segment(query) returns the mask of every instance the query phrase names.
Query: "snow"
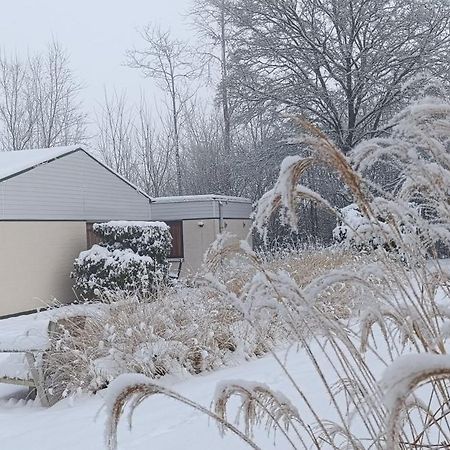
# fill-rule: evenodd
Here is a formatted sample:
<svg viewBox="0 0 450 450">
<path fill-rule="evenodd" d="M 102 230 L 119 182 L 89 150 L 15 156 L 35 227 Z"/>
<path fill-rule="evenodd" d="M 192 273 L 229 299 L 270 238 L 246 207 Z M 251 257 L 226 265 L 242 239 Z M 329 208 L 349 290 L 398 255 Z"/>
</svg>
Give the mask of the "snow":
<svg viewBox="0 0 450 450">
<path fill-rule="evenodd" d="M 106 448 L 104 436 L 107 423 L 107 408 L 111 408 L 111 402 L 124 386 L 149 381 L 146 377 L 129 374 L 119 378 L 107 391 L 101 391 L 96 395 L 65 399 L 50 408 L 42 408 L 38 401 L 27 400 L 27 389 L 9 385 L 0 385 L 0 440 L 2 449 L 13 450 L 31 449 L 36 450 L 100 450 Z M 248 449 L 247 445 L 234 435 L 227 432 L 222 439 L 217 425 L 202 413 L 165 396 L 153 395 L 140 404 L 133 417 L 133 425 L 130 431 L 125 415 L 119 424 L 118 439 L 120 450 L 146 450 L 151 447 L 160 450 L 175 450 L 185 448 L 203 450 Z M 242 363 L 238 366 L 200 375 L 179 377 L 171 376 L 157 380 L 159 384 L 199 403 L 209 409 L 217 389 L 229 385 L 230 380 L 241 380 L 246 387 L 267 386 L 279 392 L 279 398 L 284 404 L 289 399 L 299 405 L 298 394 L 272 356 Z M 301 380 L 302 388 L 310 392 L 322 390 L 321 384 L 308 358 L 302 353 L 280 351 L 279 358 L 286 362 L 290 373 L 297 380 Z M 0 338 L 23 333 L 34 329 L 44 329 L 52 311 L 46 311 L 38 314 L 0 320 Z M 274 448 L 273 436 L 269 437 L 262 426 L 256 433 L 256 439 L 263 449 Z M 324 415 L 330 416 L 326 396 L 317 395 L 316 400 Z M 276 449 L 283 450 L 292 448 L 281 434 L 277 436 Z M 233 411 L 229 416 L 232 420 L 235 415 Z M 305 414 L 307 420 L 314 421 Z"/>
<path fill-rule="evenodd" d="M 105 431 L 109 423 L 108 416 L 114 400 L 124 387 L 135 384 L 148 383 L 157 384 L 196 402 L 210 410 L 211 403 L 220 391 L 237 383 L 248 390 L 271 388 L 279 404 L 294 411 L 299 410 L 304 421 L 313 426 L 315 421 L 298 394 L 297 387 L 290 382 L 283 368 L 270 356 L 248 362 L 240 362 L 239 366 L 227 368 L 199 375 L 167 376 L 155 381 L 141 375 L 125 374 L 112 383 L 108 389 L 93 396 L 82 395 L 75 398 L 66 398 L 50 408 L 42 408 L 38 401 L 26 400 L 28 390 L 9 385 L 0 385 L 0 440 L 2 449 L 15 450 L 29 449 L 38 450 L 98 450 L 105 449 Z M 242 450 L 250 447 L 229 431 L 223 437 L 217 424 L 202 413 L 164 395 L 154 394 L 143 401 L 133 415 L 132 428 L 129 429 L 126 411 L 120 422 L 118 432 L 118 450 L 142 450 L 150 448 L 161 450 L 175 450 L 185 448 L 225 450 L 225 449 Z M 301 350 L 295 349 L 277 351 L 278 358 L 285 364 L 290 376 L 299 383 L 303 392 L 313 394 L 310 399 L 315 409 L 324 417 L 330 420 L 337 420 L 336 413 L 331 410 L 325 389 L 308 356 Z M 36 315 L 0 320 L 0 338 L 19 329 L 29 330 L 45 319 L 49 311 Z M 261 448 L 282 450 L 293 449 L 281 432 L 277 433 L 275 445 L 273 435 L 268 436 L 266 428 L 262 425 L 255 430 L 255 439 Z M 232 398 L 227 416 L 233 422 L 238 411 L 239 398 Z M 325 373 L 334 373 L 323 352 L 319 362 L 324 367 Z M 381 374 L 383 366 L 374 369 L 377 378 Z M 312 344 L 315 355 L 320 354 L 316 344 Z M 244 429 L 242 422 L 238 428 Z"/>
<path fill-rule="evenodd" d="M 0 320 L 0 350 L 4 352 L 8 350 L 22 351 L 33 350 L 43 350 L 47 348 L 48 344 L 48 337 L 47 333 L 50 317 L 47 312 L 40 314 L 34 314 L 30 316 L 21 316 L 9 319 Z"/>
<path fill-rule="evenodd" d="M 66 146 L 62 147 L 58 147 L 43 149 L 39 149 L 16 151 L 12 151 L 0 152 L 0 180 L 11 176 L 25 170 L 30 169 L 77 150 L 80 149 L 80 146 Z"/>
<path fill-rule="evenodd" d="M 108 306 L 101 304 L 84 305 L 68 305 L 53 309 L 42 311 L 37 314 L 26 315 L 0 320 L 0 351 L 15 350 L 15 351 L 42 350 L 46 349 L 48 345 L 48 337 L 47 333 L 49 321 L 56 321 L 77 316 L 99 317 Z"/>
<path fill-rule="evenodd" d="M 152 228 L 156 227 L 164 229 L 169 229 L 169 226 L 165 222 L 157 221 L 145 222 L 147 221 L 128 221 L 122 220 L 124 221 L 110 221 L 105 224 L 111 227 L 124 228 L 133 227 L 148 228 Z"/>
<path fill-rule="evenodd" d="M 27 315 L 0 320 L 0 377 L 4 376 L 16 378 L 29 378 L 28 364 L 24 360 L 24 353 L 10 353 L 13 352 L 22 352 L 35 350 L 40 351 L 47 349 L 49 344 L 48 331 L 49 322 L 82 315 L 92 317 L 102 314 L 107 305 L 95 304 L 97 305 L 69 305 L 54 309 L 43 311 L 37 314 Z"/>
<path fill-rule="evenodd" d="M 141 262 L 146 262 L 150 264 L 154 264 L 154 260 L 151 257 L 138 255 L 132 249 L 116 249 L 112 251 L 106 248 L 96 244 L 94 244 L 91 249 L 81 252 L 77 260 L 81 265 L 84 259 L 94 263 L 103 262 L 105 267 L 119 265 L 125 268 L 132 262 L 140 263 Z"/>
<path fill-rule="evenodd" d="M 397 401 L 404 400 L 414 387 L 415 383 L 421 379 L 425 379 L 433 375 L 438 375 L 444 372 L 447 377 L 450 373 L 450 355 L 424 354 L 410 354 L 402 356 L 392 363 L 385 371 L 380 384 L 384 392 L 384 402 L 388 410 L 393 410 Z"/>
<path fill-rule="evenodd" d="M 297 388 L 304 392 L 320 417 L 333 421 L 337 419 L 336 411 L 330 405 L 326 390 L 311 361 L 304 351 L 296 347 L 289 350 L 278 350 L 277 357 L 285 364 L 286 370 L 299 387 L 292 384 L 283 368 L 270 356 L 248 362 L 239 361 L 239 366 L 193 376 L 188 375 L 163 377 L 156 382 L 142 375 L 125 374 L 112 383 L 108 389 L 93 396 L 87 395 L 64 399 L 51 408 L 42 408 L 37 401 L 26 400 L 26 389 L 0 385 L 0 435 L 1 447 L 10 450 L 34 449 L 97 450 L 105 449 L 105 431 L 109 424 L 109 415 L 114 400 L 125 387 L 136 384 L 157 384 L 196 402 L 211 410 L 211 402 L 224 391 L 238 384 L 248 391 L 270 388 L 279 404 L 292 411 L 299 411 L 302 419 L 309 426 L 314 426 L 315 419 L 302 400 Z M 149 448 L 164 450 L 173 450 L 185 448 L 225 450 L 230 448 L 238 450 L 249 448 L 238 437 L 228 432 L 222 437 L 217 424 L 202 413 L 164 395 L 154 394 L 143 401 L 133 415 L 133 426 L 129 430 L 126 411 L 119 424 L 118 437 L 118 450 L 143 450 Z M 425 368 L 434 371 L 450 368 L 450 356 L 424 354 L 402 357 L 386 371 L 383 363 L 368 355 L 367 363 L 377 380 L 384 371 L 381 386 L 386 394 L 385 400 L 388 405 L 408 394 L 409 383 Z M 0 320 L 0 338 L 17 333 L 20 328 L 26 332 L 48 318 L 50 311 L 41 314 Z M 285 450 L 293 448 L 281 432 L 268 437 L 263 423 L 255 432 L 255 441 L 261 448 Z M 333 385 L 335 380 L 332 360 L 328 360 L 326 347 L 320 350 L 322 343 L 318 340 L 311 343 L 311 349 L 329 384 Z M 241 398 L 232 398 L 227 416 L 232 422 L 237 415 Z M 355 415 L 353 422 L 357 431 L 359 419 Z M 374 339 L 378 340 L 375 329 Z M 243 429 L 242 421 L 238 428 Z"/>
<path fill-rule="evenodd" d="M 98 450 L 105 449 L 104 437 L 106 424 L 107 409 L 104 407 L 105 399 L 112 397 L 103 391 L 94 397 L 81 397 L 75 400 L 65 399 L 49 409 L 39 407 L 37 403 L 32 401 L 25 402 L 17 400 L 18 392 L 9 386 L 0 386 L 0 437 L 2 444 L 1 448 L 12 450 L 32 449 L 37 450 Z M 198 450 L 221 449 L 245 450 L 249 447 L 229 432 L 222 438 L 216 424 L 203 414 L 176 401 L 160 395 L 154 395 L 145 400 L 137 409 L 133 418 L 133 427 L 129 430 L 126 416 L 120 422 L 118 434 L 119 450 L 145 450 L 152 448 L 163 450 L 194 449 Z M 185 380 L 172 381 L 170 388 L 209 409 L 218 384 L 230 379 L 253 381 L 255 377 L 269 386 L 286 394 L 295 396 L 295 389 L 290 387 L 284 372 L 270 356 L 262 359 L 243 364 L 239 367 L 221 370 L 207 375 L 191 377 Z M 314 388 L 318 383 L 311 366 L 304 363 L 299 354 L 292 353 L 288 361 L 289 368 L 296 378 L 304 380 L 306 388 Z M 256 433 L 256 439 L 264 449 L 274 448 L 273 436 L 268 437 L 262 426 L 260 432 Z M 276 450 L 293 449 L 280 434 L 277 438 Z M 126 377 L 118 380 L 118 388 L 143 378 Z M 321 409 L 326 413 L 329 407 L 328 403 L 324 401 Z"/>
<path fill-rule="evenodd" d="M 157 197 L 152 199 L 153 202 L 158 203 L 174 203 L 189 202 L 202 201 L 200 202 L 213 201 L 238 202 L 243 203 L 251 203 L 251 200 L 247 198 L 241 197 L 228 196 L 211 194 L 204 195 L 179 196 L 163 197 Z"/>
<path fill-rule="evenodd" d="M 3 358 L 0 362 L 0 377 L 15 378 L 21 380 L 31 380 L 32 378 L 26 358 L 25 353 L 14 353 L 7 356 L 9 357 Z"/>
</svg>

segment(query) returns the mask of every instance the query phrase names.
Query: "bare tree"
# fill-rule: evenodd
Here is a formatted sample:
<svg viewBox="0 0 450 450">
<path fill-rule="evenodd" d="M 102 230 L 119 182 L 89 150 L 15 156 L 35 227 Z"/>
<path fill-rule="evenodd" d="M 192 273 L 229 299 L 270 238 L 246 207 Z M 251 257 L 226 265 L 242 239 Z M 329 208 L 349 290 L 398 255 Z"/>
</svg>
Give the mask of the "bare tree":
<svg viewBox="0 0 450 450">
<path fill-rule="evenodd" d="M 169 96 L 169 107 L 172 121 L 178 194 L 182 194 L 183 190 L 181 166 L 181 149 L 180 126 L 182 112 L 187 102 L 193 95 L 188 82 L 196 75 L 197 71 L 193 64 L 193 57 L 185 43 L 172 37 L 169 32 L 163 32 L 158 28 L 147 26 L 141 33 L 141 37 L 144 42 L 145 48 L 141 50 L 131 50 L 127 52 L 129 67 L 141 69 L 145 76 L 154 79 L 158 86 Z"/>
<path fill-rule="evenodd" d="M 3 56 L 0 60 L 0 136 L 1 146 L 3 150 L 21 150 L 25 148 L 32 142 L 35 123 L 35 106 L 29 73 L 27 66 L 20 62 L 17 57 L 9 60 Z"/>
<path fill-rule="evenodd" d="M 185 187 L 190 194 L 205 194 L 218 193 L 231 194 L 234 177 L 230 176 L 230 165 L 232 161 L 229 154 L 225 157 L 223 144 L 224 136 L 222 132 L 222 123 L 216 110 L 210 111 L 199 103 L 197 103 L 191 107 L 189 116 L 186 122 L 186 138 L 187 148 L 185 154 L 184 163 L 185 171 L 190 174 L 185 183 Z"/>
<path fill-rule="evenodd" d="M 206 51 L 206 63 L 215 60 L 219 63 L 220 69 L 219 98 L 222 111 L 223 121 L 223 145 L 226 154 L 231 154 L 232 149 L 231 132 L 231 110 L 229 98 L 228 75 L 228 64 L 229 66 L 228 54 L 229 28 L 226 13 L 225 4 L 225 0 L 196 0 L 192 13 L 195 27 L 199 31 L 201 38 L 206 38 L 207 42 Z M 216 48 L 220 51 L 215 52 Z"/>
<path fill-rule="evenodd" d="M 447 76 L 449 68 L 450 28 L 450 4 L 444 0 L 269 0 L 262 1 L 249 0 L 233 1 L 227 0 L 226 11 L 235 29 L 232 46 L 233 93 L 247 107 L 273 104 L 277 109 L 303 114 L 332 135 L 341 149 L 346 152 L 363 139 L 381 134 L 388 120 L 414 92 L 415 85 L 409 81 L 425 76 L 425 70 L 437 76 Z"/>
<path fill-rule="evenodd" d="M 149 195 L 159 196 L 163 195 L 166 191 L 171 171 L 172 145 L 171 131 L 166 132 L 167 127 L 164 126 L 164 122 L 161 117 L 160 126 L 156 127 L 150 114 L 148 103 L 142 97 L 137 117 L 137 122 L 134 128 L 134 143 L 136 150 L 136 156 L 138 163 L 138 176 L 139 184 Z"/>
<path fill-rule="evenodd" d="M 110 97 L 105 90 L 103 107 L 97 119 L 98 132 L 97 137 L 97 147 L 107 165 L 123 176 L 131 180 L 136 179 L 136 168 L 133 147 L 133 115 L 126 103 L 126 99 L 124 94 L 119 95 L 115 92 Z"/>
<path fill-rule="evenodd" d="M 68 145 L 82 142 L 86 137 L 86 114 L 82 111 L 78 96 L 82 86 L 75 79 L 69 65 L 69 57 L 57 42 L 52 42 L 48 48 L 47 54 L 30 58 L 29 65 L 32 81 L 32 86 L 35 108 L 35 117 L 34 144 L 37 147 L 51 147 L 61 145 Z"/>
<path fill-rule="evenodd" d="M 82 111 L 78 96 L 81 86 L 77 83 L 69 65 L 69 59 L 58 43 L 52 42 L 49 46 L 46 54 L 32 57 L 25 61 L 20 61 L 17 57 L 10 59 L 4 57 L 0 58 L 0 134 L 1 146 L 3 150 L 19 150 L 32 147 L 49 147 L 82 143 L 86 137 L 86 115 Z"/>
</svg>

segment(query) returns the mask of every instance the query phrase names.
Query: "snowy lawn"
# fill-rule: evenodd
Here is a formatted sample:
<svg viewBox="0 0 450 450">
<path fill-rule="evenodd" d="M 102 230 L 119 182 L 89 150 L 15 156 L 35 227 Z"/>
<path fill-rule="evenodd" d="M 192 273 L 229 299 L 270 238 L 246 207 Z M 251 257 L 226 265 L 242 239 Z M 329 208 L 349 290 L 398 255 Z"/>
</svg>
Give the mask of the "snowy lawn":
<svg viewBox="0 0 450 450">
<path fill-rule="evenodd" d="M 103 406 L 106 392 L 102 391 L 95 396 L 84 396 L 74 399 L 64 399 L 51 408 L 42 408 L 37 401 L 26 400 L 27 390 L 9 385 L 0 385 L 0 435 L 1 449 L 10 450 L 70 450 L 87 449 L 98 450 L 105 448 L 104 436 L 106 416 Z M 199 412 L 168 398 L 157 395 L 144 401 L 134 415 L 133 426 L 130 431 L 124 418 L 119 426 L 119 449 L 137 450 L 153 448 L 158 450 L 171 449 L 243 449 L 248 447 L 231 433 L 222 438 L 215 423 Z M 221 381 L 234 380 L 259 381 L 288 396 L 297 407 L 301 408 L 299 397 L 283 370 L 271 355 L 259 360 L 243 363 L 238 367 L 224 369 L 211 373 L 180 379 L 165 377 L 162 382 L 181 394 L 209 408 L 217 386 Z M 279 351 L 278 356 L 285 361 L 289 372 L 305 392 L 317 393 L 315 406 L 326 418 L 333 419 L 326 396 L 319 380 L 308 358 L 300 350 Z M 10 340 L 28 330 L 42 330 L 48 318 L 44 315 L 31 315 L 0 321 L 0 340 Z M 273 435 L 268 437 L 262 425 L 255 438 L 262 448 L 292 449 L 284 437 L 278 432 L 275 446 Z M 234 421 L 234 415 L 232 411 L 229 418 Z M 314 421 L 309 417 L 311 426 Z"/>
<path fill-rule="evenodd" d="M 101 392 L 95 397 L 82 397 L 73 401 L 66 399 L 48 409 L 40 407 L 37 402 L 20 400 L 26 395 L 26 390 L 3 385 L 0 388 L 0 432 L 1 448 L 7 450 L 43 449 L 48 450 L 72 449 L 97 450 L 104 448 L 105 411 L 101 410 L 105 393 Z M 249 448 L 231 434 L 222 439 L 216 425 L 201 413 L 170 399 L 159 396 L 147 399 L 134 415 L 132 431 L 128 430 L 125 419 L 121 424 L 119 431 L 119 449 L 139 450 L 152 448 L 162 450 L 191 448 L 196 449 L 228 449 Z M 191 377 L 183 381 L 167 380 L 172 389 L 208 407 L 213 397 L 217 384 L 223 380 L 257 380 L 266 383 L 273 388 L 296 397 L 282 370 L 270 356 L 262 359 L 243 364 L 239 367 L 221 370 L 210 374 Z M 301 354 L 292 352 L 288 359 L 288 365 L 292 374 L 308 389 L 314 389 L 317 382 L 312 369 L 302 358 Z M 264 448 L 274 447 L 273 438 L 268 438 L 263 430 L 257 438 Z M 279 434 L 276 449 L 286 449 L 291 448 Z M 324 412 L 328 406 L 324 404 Z"/>
</svg>

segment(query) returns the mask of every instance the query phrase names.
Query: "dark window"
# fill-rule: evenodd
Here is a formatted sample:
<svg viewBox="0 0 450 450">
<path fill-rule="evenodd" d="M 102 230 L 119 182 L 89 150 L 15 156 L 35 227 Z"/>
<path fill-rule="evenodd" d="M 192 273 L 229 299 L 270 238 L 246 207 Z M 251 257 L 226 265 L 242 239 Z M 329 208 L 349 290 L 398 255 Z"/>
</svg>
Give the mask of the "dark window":
<svg viewBox="0 0 450 450">
<path fill-rule="evenodd" d="M 183 228 L 182 221 L 165 221 L 169 227 L 172 238 L 172 248 L 169 257 L 172 258 L 184 258 L 183 237 Z"/>
<path fill-rule="evenodd" d="M 93 227 L 94 223 L 86 223 L 86 228 L 87 244 L 87 248 L 90 249 L 94 244 L 98 244 L 101 242 L 101 238 L 98 234 L 94 232 Z"/>
</svg>

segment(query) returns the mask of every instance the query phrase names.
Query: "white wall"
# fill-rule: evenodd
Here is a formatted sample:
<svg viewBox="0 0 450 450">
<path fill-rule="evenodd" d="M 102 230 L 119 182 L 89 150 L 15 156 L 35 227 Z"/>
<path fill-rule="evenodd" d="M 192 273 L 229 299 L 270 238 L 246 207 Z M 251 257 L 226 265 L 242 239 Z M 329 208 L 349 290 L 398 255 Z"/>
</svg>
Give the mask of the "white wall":
<svg viewBox="0 0 450 450">
<path fill-rule="evenodd" d="M 215 240 L 218 233 L 219 225 L 219 221 L 216 219 L 209 219 L 205 220 L 183 220 L 183 234 L 184 260 L 182 268 L 182 275 L 187 276 L 195 273 L 201 265 L 203 261 L 203 256 L 209 245 Z M 198 225 L 203 223 L 203 226 Z"/>
<path fill-rule="evenodd" d="M 220 218 L 220 213 L 219 200 L 205 196 L 189 196 L 189 201 L 181 200 L 177 201 L 177 197 L 174 197 L 169 200 L 155 198 L 150 207 L 152 220 L 198 220 Z M 230 200 L 221 200 L 222 216 L 226 218 L 249 218 L 252 211 L 252 204 L 248 199 L 230 198 Z"/>
<path fill-rule="evenodd" d="M 252 240 L 251 235 L 249 237 L 249 233 L 252 223 L 251 219 L 224 219 L 224 225 L 225 231 L 236 236 L 240 240 L 248 239 L 249 243 L 252 244 Z"/>
</svg>

